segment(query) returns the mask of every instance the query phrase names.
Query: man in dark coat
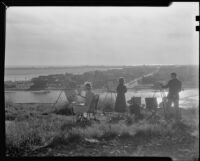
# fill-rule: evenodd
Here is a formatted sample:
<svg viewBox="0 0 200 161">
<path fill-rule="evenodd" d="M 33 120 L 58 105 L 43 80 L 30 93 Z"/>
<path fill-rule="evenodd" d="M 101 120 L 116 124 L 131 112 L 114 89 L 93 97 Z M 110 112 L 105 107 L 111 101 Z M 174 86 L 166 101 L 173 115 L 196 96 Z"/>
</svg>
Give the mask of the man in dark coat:
<svg viewBox="0 0 200 161">
<path fill-rule="evenodd" d="M 166 85 L 161 85 L 162 88 L 169 88 L 169 91 L 167 97 L 168 101 L 167 102 L 168 108 L 170 108 L 173 102 L 175 109 L 176 113 L 176 117 L 177 119 L 181 119 L 181 115 L 179 107 L 179 92 L 181 91 L 182 85 L 181 81 L 176 78 L 177 74 L 176 76 L 176 73 L 171 73 L 171 81 L 170 79 Z"/>
</svg>

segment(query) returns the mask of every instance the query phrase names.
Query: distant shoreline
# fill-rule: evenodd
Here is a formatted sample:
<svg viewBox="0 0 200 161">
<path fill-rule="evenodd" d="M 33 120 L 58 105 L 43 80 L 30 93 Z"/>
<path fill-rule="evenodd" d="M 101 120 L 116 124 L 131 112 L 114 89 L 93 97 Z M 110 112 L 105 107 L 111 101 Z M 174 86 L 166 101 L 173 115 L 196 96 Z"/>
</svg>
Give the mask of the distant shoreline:
<svg viewBox="0 0 200 161">
<path fill-rule="evenodd" d="M 76 65 L 60 66 L 6 66 L 5 69 L 39 69 L 52 68 L 56 69 L 57 67 L 57 69 L 64 68 L 78 68 L 83 67 L 87 68 L 87 67 L 108 68 L 121 68 L 128 67 L 145 66 L 198 66 L 198 64 L 180 64 L 182 65 L 174 64 L 140 64 L 136 65 Z"/>
<path fill-rule="evenodd" d="M 56 69 L 71 68 L 92 68 L 90 67 L 97 68 L 122 68 L 127 66 L 40 66 L 36 67 L 38 66 L 34 67 L 30 66 L 30 67 L 28 66 L 26 67 L 5 67 L 5 69 Z M 129 67 L 128 65 L 127 67 Z"/>
</svg>

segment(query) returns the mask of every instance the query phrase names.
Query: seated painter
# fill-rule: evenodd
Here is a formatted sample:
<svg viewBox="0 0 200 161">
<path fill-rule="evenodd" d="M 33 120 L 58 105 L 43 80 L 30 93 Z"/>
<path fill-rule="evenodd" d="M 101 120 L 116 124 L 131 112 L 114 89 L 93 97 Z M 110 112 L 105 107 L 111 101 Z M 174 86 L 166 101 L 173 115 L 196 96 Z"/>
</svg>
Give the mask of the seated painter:
<svg viewBox="0 0 200 161">
<path fill-rule="evenodd" d="M 95 95 L 92 91 L 92 86 L 91 82 L 86 82 L 84 88 L 85 86 L 84 90 L 85 88 L 85 96 L 82 96 L 80 93 L 80 91 L 78 95 L 85 99 L 85 106 L 89 107 L 88 108 L 88 112 L 92 112 L 94 110 L 93 107 L 94 106 L 91 106 L 92 101 Z"/>
</svg>

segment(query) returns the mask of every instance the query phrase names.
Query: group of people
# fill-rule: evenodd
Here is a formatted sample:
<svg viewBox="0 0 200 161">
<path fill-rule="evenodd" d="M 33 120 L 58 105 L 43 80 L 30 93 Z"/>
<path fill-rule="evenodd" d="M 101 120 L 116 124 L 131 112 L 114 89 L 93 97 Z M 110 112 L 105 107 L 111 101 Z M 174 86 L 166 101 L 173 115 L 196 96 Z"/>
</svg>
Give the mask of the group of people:
<svg viewBox="0 0 200 161">
<path fill-rule="evenodd" d="M 174 105 L 176 118 L 180 120 L 181 116 L 179 105 L 179 92 L 180 92 L 182 88 L 182 84 L 180 80 L 177 79 L 177 74 L 175 73 L 171 73 L 171 78 L 166 85 L 160 84 L 158 85 L 162 88 L 168 88 L 169 90 L 167 97 L 166 108 L 170 109 L 172 105 L 172 102 Z M 121 77 L 119 80 L 119 83 L 116 90 L 117 94 L 114 110 L 117 112 L 122 113 L 126 112 L 127 108 L 125 94 L 127 91 L 127 87 L 126 87 L 124 78 Z M 85 98 L 85 105 L 89 107 L 87 108 L 90 110 L 93 110 L 89 108 L 93 108 L 90 105 L 95 94 L 92 90 L 92 85 L 90 82 L 86 82 L 88 83 L 85 83 L 85 89 L 86 93 L 84 97 Z M 82 97 L 81 95 L 79 94 Z"/>
</svg>

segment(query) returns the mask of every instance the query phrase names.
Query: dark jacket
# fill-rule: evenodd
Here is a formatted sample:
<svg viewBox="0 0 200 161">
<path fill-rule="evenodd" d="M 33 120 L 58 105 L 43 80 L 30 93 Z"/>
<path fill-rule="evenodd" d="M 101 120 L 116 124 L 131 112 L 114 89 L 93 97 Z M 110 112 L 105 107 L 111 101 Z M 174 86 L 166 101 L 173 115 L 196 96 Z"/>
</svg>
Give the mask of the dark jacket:
<svg viewBox="0 0 200 161">
<path fill-rule="evenodd" d="M 176 79 L 172 79 L 165 85 L 161 87 L 164 88 L 169 88 L 169 90 L 168 97 L 175 96 L 179 97 L 178 96 L 179 92 L 181 91 L 182 85 L 181 81 L 179 81 L 179 80 L 175 78 Z"/>
<path fill-rule="evenodd" d="M 121 84 L 119 84 L 117 88 L 117 95 L 115 103 L 115 111 L 118 112 L 125 112 L 127 110 L 126 107 L 126 103 L 125 94 L 127 91 L 127 89 L 125 85 Z"/>
</svg>

